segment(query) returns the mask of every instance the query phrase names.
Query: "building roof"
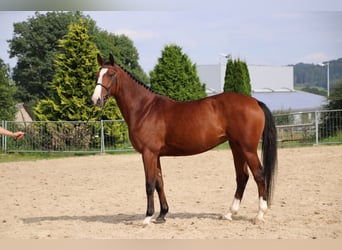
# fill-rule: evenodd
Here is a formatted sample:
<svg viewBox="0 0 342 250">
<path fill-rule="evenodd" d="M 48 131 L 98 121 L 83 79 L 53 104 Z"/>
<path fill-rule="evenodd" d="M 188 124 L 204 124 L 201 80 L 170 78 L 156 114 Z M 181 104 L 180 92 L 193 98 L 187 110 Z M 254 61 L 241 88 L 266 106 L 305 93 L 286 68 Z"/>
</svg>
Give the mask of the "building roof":
<svg viewBox="0 0 342 250">
<path fill-rule="evenodd" d="M 310 111 L 322 109 L 322 106 L 326 104 L 326 97 L 318 95 L 300 91 L 275 91 L 261 92 L 257 92 L 252 92 L 252 96 L 258 100 L 263 102 L 269 107 L 271 111 L 287 110 L 296 111 Z"/>
</svg>

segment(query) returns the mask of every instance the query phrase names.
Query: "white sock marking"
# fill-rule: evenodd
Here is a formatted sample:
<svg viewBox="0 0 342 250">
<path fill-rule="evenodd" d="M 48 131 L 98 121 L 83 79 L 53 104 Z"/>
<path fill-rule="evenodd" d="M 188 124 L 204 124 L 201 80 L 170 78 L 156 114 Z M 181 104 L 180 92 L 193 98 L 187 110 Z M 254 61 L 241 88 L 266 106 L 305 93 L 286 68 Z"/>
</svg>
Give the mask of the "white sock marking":
<svg viewBox="0 0 342 250">
<path fill-rule="evenodd" d="M 240 200 L 235 198 L 234 198 L 230 209 L 233 214 L 237 213 L 239 209 L 240 205 Z"/>
<path fill-rule="evenodd" d="M 261 196 L 259 199 L 259 211 L 256 217 L 256 220 L 259 221 L 264 221 L 264 218 L 263 218 L 266 211 L 268 207 L 267 205 L 267 201 L 265 201 Z"/>
<path fill-rule="evenodd" d="M 152 218 L 152 216 L 148 216 L 144 219 L 143 223 L 144 225 L 148 225 L 150 222 Z"/>
<path fill-rule="evenodd" d="M 241 201 L 238 198 L 237 200 L 234 196 L 234 198 L 231 205 L 230 210 L 230 212 L 229 212 L 225 215 L 224 216 L 225 219 L 232 220 L 232 216 L 233 214 L 237 214 L 238 210 L 239 210 L 240 204 Z"/>
</svg>

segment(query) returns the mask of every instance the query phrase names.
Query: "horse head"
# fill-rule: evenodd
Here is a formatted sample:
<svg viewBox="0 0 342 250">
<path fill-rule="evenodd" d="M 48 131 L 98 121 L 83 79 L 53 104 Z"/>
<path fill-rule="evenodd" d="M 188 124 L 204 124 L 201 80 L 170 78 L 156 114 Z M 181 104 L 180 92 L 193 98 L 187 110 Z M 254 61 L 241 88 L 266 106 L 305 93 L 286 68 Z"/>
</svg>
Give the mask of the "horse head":
<svg viewBox="0 0 342 250">
<path fill-rule="evenodd" d="M 97 60 L 100 66 L 100 70 L 97 72 L 96 77 L 97 81 L 96 86 L 94 92 L 92 96 L 92 100 L 94 105 L 103 107 L 108 99 L 110 97 L 114 95 L 117 90 L 118 80 L 118 72 L 115 64 L 114 59 L 112 54 L 109 55 L 109 62 L 106 63 L 102 57 L 98 54 L 97 56 Z"/>
</svg>

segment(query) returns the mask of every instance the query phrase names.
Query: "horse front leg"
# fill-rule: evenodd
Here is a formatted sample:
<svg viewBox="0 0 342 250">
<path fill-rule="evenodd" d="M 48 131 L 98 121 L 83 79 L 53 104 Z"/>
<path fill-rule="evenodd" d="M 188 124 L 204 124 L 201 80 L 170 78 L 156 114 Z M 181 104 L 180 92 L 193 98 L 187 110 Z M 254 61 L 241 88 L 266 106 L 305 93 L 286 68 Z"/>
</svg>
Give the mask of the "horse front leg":
<svg viewBox="0 0 342 250">
<path fill-rule="evenodd" d="M 147 225 L 149 224 L 154 213 L 154 194 L 156 186 L 157 166 L 157 156 L 150 152 L 151 151 L 147 151 L 142 154 L 144 167 L 145 175 L 146 196 L 147 198 L 147 207 L 146 216 L 143 222 L 143 224 Z"/>
<path fill-rule="evenodd" d="M 164 191 L 164 187 L 161 169 L 160 160 L 159 156 L 149 151 L 143 152 L 143 159 L 145 174 L 146 189 L 147 201 L 147 206 L 146 217 L 143 223 L 146 225 L 149 224 L 155 211 L 154 206 L 154 193 L 156 189 L 159 197 L 160 205 L 160 213 L 156 220 L 157 223 L 161 223 L 165 222 L 165 216 L 168 211 L 168 206 L 165 195 Z"/>
<path fill-rule="evenodd" d="M 169 210 L 164 190 L 164 186 L 161 167 L 160 161 L 160 157 L 158 157 L 157 164 L 157 170 L 156 185 L 156 189 L 158 193 L 160 204 L 160 213 L 156 220 L 157 223 L 164 223 L 165 221 L 165 217 Z"/>
</svg>

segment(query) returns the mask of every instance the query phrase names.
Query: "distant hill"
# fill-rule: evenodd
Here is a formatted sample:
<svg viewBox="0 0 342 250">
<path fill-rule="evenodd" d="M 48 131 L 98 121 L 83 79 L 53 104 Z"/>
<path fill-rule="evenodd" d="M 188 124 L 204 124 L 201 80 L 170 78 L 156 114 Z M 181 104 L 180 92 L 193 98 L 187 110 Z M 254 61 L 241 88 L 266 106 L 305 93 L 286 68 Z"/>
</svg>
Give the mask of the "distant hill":
<svg viewBox="0 0 342 250">
<path fill-rule="evenodd" d="M 315 64 L 311 64 L 299 63 L 294 66 L 294 85 L 296 89 L 301 89 L 305 91 L 312 92 L 317 94 L 326 95 L 327 79 L 327 66 L 322 66 Z M 330 90 L 337 82 L 342 81 L 342 58 L 338 59 L 329 61 Z"/>
</svg>

